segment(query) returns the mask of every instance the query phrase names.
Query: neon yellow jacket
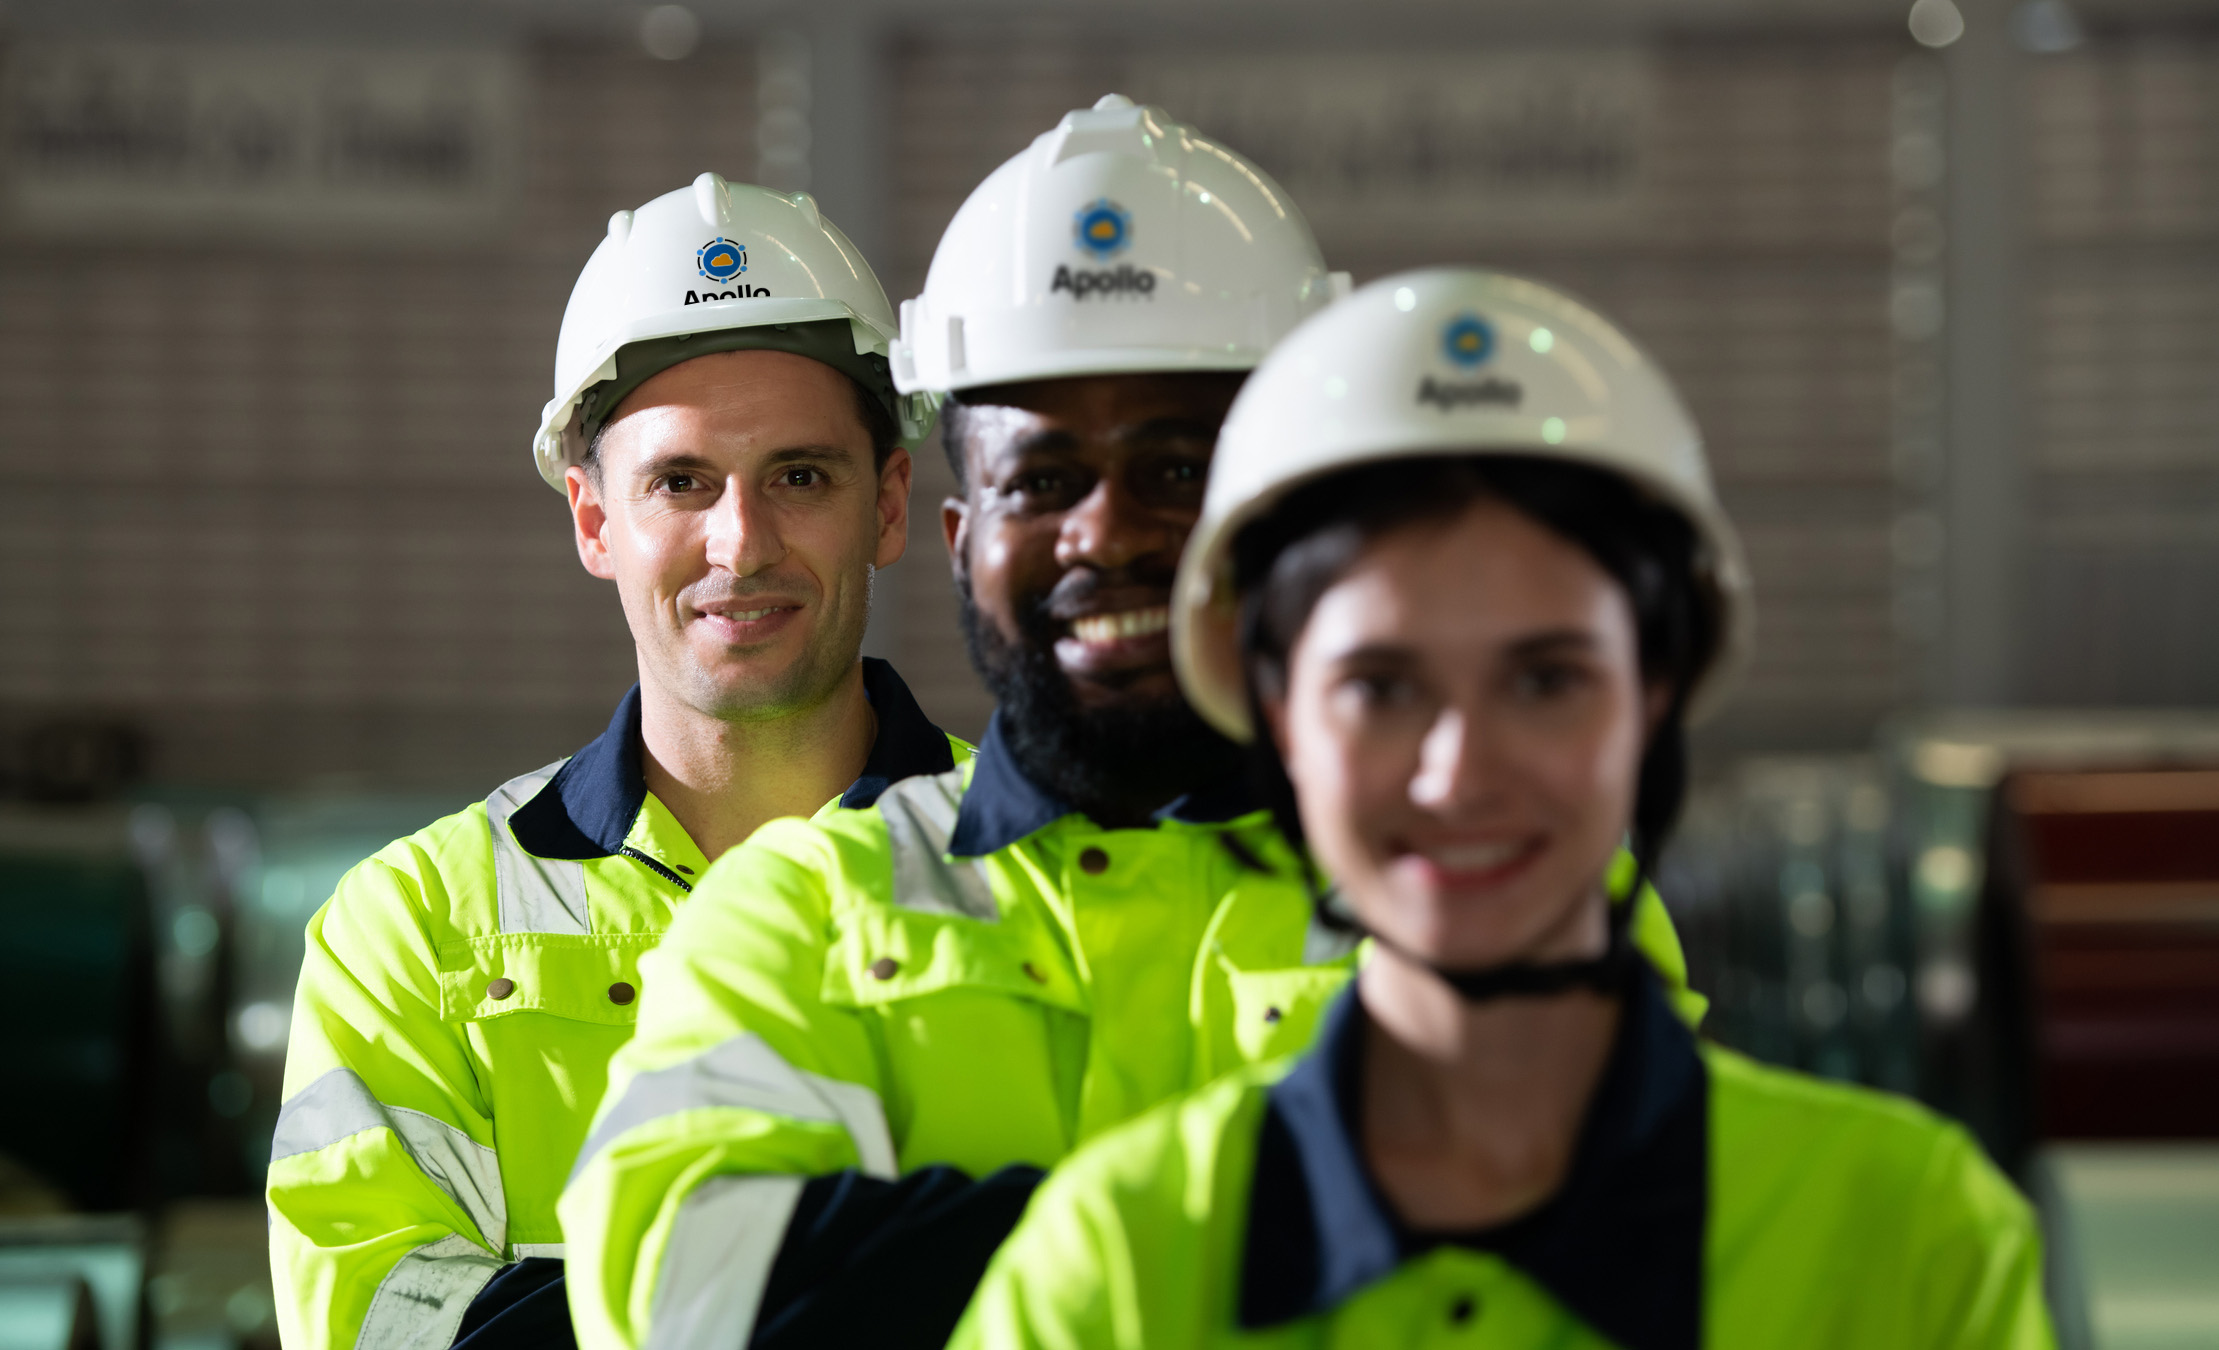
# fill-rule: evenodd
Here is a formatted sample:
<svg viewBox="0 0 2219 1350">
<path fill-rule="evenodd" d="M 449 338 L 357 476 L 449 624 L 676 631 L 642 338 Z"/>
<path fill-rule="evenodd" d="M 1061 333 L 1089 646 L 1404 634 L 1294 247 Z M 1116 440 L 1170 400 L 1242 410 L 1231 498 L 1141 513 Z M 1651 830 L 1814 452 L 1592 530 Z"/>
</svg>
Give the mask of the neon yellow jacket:
<svg viewBox="0 0 2219 1350">
<path fill-rule="evenodd" d="M 573 1321 L 585 1347 L 745 1343 L 806 1179 L 853 1171 L 884 1179 L 943 1164 L 977 1177 L 1013 1164 L 1052 1165 L 1078 1144 L 1232 1068 L 1301 1048 L 1353 965 L 1350 943 L 1315 926 L 1299 868 L 1267 817 L 1234 794 L 1181 798 L 1151 828 L 1105 830 L 1047 797 L 1020 775 L 992 727 L 974 760 L 952 772 L 898 783 L 873 808 L 773 824 L 718 862 L 648 965 L 640 1031 L 612 1065 L 608 1094 L 561 1203 Z M 1652 892 L 1640 907 L 1636 938 L 1680 972 L 1679 944 Z"/>
<path fill-rule="evenodd" d="M 506 1262 L 564 1253 L 554 1204 L 603 1090 L 608 1060 L 632 1034 L 643 963 L 708 861 L 643 782 L 637 688 L 620 705 L 606 733 L 575 756 L 505 784 L 485 801 L 391 845 L 353 869 L 309 923 L 267 1188 L 280 1336 L 290 1349 L 449 1345 L 469 1303 Z M 868 803 L 896 776 L 944 770 L 969 749 L 931 726 L 890 666 L 871 660 L 864 678 L 880 723 L 869 766 L 841 802 Z"/>
<path fill-rule="evenodd" d="M 1564 1350 L 1806 1350 L 2039 1350 L 2054 1343 L 2040 1295 L 2040 1246 L 2029 1208 L 1960 1129 L 1903 1100 L 1770 1068 L 1694 1039 L 1644 979 L 1633 997 L 1564 1184 L 1542 1210 L 1491 1231 L 1459 1237 L 1411 1233 L 1381 1201 L 1356 1143 L 1364 1017 L 1354 996 L 1339 1005 L 1310 1056 L 1238 1074 L 1095 1141 L 1050 1177 L 990 1266 L 950 1350 L 1200 1350 L 1204 1347 L 1560 1347 Z"/>
</svg>

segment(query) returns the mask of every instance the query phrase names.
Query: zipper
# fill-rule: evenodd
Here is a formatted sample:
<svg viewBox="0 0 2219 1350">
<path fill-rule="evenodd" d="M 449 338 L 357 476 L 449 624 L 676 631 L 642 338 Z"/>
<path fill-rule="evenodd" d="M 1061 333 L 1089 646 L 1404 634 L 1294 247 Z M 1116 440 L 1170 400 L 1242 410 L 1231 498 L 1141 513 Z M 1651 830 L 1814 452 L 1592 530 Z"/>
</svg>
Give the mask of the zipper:
<svg viewBox="0 0 2219 1350">
<path fill-rule="evenodd" d="M 693 889 L 691 884 L 674 871 L 653 857 L 629 845 L 625 845 L 618 851 L 623 855 L 637 860 L 679 887 L 683 891 L 690 894 Z"/>
</svg>

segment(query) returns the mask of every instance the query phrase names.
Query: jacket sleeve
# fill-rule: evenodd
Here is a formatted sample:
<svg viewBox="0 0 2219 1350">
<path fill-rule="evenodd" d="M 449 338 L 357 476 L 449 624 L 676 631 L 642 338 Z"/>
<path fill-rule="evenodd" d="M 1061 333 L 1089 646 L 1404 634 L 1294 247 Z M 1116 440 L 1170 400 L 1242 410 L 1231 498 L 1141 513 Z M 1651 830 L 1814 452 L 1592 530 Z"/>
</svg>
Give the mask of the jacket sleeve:
<svg viewBox="0 0 2219 1350">
<path fill-rule="evenodd" d="M 2030 1205 L 1963 1130 L 1953 1126 L 1944 1131 L 1931 1159 L 1915 1240 L 1906 1246 L 1912 1286 L 1917 1291 L 1920 1325 L 1907 1341 L 1941 1350 L 2054 1350 L 2056 1341 L 2043 1292 L 2041 1237 Z"/>
<path fill-rule="evenodd" d="M 1245 1213 L 1246 1180 L 1253 1170 L 1243 1161 L 1227 1167 L 1228 1153 L 1246 1157 L 1257 1131 L 1263 1096 L 1231 1078 L 1174 1105 L 1159 1108 L 1094 1140 L 1056 1167 L 992 1261 L 947 1345 L 948 1350 L 1197 1350 L 1214 1340 L 1212 1315 L 1231 1307 L 1242 1224 L 1227 1219 Z"/>
<path fill-rule="evenodd" d="M 594 1350 L 656 1346 L 739 1345 L 753 1326 L 807 1180 L 848 1172 L 892 1182 L 897 1166 L 874 1042 L 854 1010 L 827 1004 L 821 996 L 830 920 L 824 867 L 796 861 L 830 845 L 809 835 L 804 821 L 775 822 L 719 861 L 683 908 L 662 944 L 644 960 L 641 1014 L 634 1037 L 613 1061 L 606 1095 L 559 1206 L 566 1244 L 570 1301 L 580 1344 Z"/>
<path fill-rule="evenodd" d="M 450 1344 L 468 1304 L 503 1263 L 506 1211 L 490 1119 L 459 1029 L 442 1018 L 435 949 L 424 927 L 423 885 L 436 875 L 408 845 L 399 845 L 353 869 L 309 924 L 267 1186 L 272 1264 L 282 1341 L 294 1350 Z"/>
<path fill-rule="evenodd" d="M 1013 1165 L 975 1182 L 957 1168 L 932 1165 L 890 1183 L 851 1172 L 809 1180 L 791 1218 L 748 1343 L 755 1350 L 808 1350 L 830 1344 L 937 1350 L 945 1344 L 990 1259 L 1020 1218 L 1042 1174 L 1037 1168 Z"/>
</svg>

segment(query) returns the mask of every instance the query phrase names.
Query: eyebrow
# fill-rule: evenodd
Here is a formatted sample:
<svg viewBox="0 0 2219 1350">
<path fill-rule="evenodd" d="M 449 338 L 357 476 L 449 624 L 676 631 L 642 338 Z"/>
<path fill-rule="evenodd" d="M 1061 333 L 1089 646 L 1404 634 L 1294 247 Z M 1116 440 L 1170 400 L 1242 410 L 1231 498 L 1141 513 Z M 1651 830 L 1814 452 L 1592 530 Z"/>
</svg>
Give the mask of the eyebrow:
<svg viewBox="0 0 2219 1350">
<path fill-rule="evenodd" d="M 722 475 L 719 466 L 699 455 L 682 451 L 673 451 L 650 456 L 635 467 L 634 474 L 651 479 L 672 472 L 693 472 L 713 477 Z M 853 461 L 851 452 L 841 447 L 818 445 L 799 445 L 771 452 L 762 463 L 768 468 L 792 464 L 844 464 Z"/>
<path fill-rule="evenodd" d="M 1531 658 L 1574 650 L 1586 651 L 1595 649 L 1599 644 L 1593 634 L 1581 629 L 1566 628 L 1547 630 L 1521 638 L 1507 645 L 1507 654 L 1515 658 Z M 1334 656 L 1335 663 L 1345 665 L 1367 664 L 1390 665 L 1409 665 L 1422 659 L 1413 647 L 1398 643 L 1374 641 Z"/>
<path fill-rule="evenodd" d="M 1114 444 L 1133 446 L 1183 440 L 1214 442 L 1218 432 L 1217 426 L 1205 420 L 1178 416 L 1166 416 L 1113 428 L 1105 439 Z M 1077 453 L 1082 447 L 1083 439 L 1064 428 L 1039 430 L 1010 444 L 1004 452 L 1004 462 L 1016 462 L 1035 455 L 1069 455 Z"/>
<path fill-rule="evenodd" d="M 1549 630 L 1520 639 L 1509 646 L 1509 653 L 1519 656 L 1539 656 L 1565 649 L 1591 650 L 1599 645 L 1594 634 L 1584 629 L 1563 628 Z"/>
<path fill-rule="evenodd" d="M 1182 416 L 1165 416 L 1150 419 L 1133 426 L 1117 429 L 1112 439 L 1128 444 L 1181 439 L 1194 439 L 1213 443 L 1220 431 L 1217 425 L 1205 420 Z"/>
</svg>

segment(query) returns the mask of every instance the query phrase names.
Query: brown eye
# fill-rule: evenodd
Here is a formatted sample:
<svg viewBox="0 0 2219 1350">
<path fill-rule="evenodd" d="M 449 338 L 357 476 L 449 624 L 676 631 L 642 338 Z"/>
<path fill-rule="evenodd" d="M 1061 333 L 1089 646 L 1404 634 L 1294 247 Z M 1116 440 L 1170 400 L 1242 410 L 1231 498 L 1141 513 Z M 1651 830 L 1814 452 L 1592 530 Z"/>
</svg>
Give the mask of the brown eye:
<svg viewBox="0 0 2219 1350">
<path fill-rule="evenodd" d="M 1532 665 L 1520 670 L 1515 679 L 1515 689 L 1520 696 L 1534 701 L 1543 701 L 1561 697 L 1577 688 L 1586 678 L 1586 670 L 1570 663 L 1552 662 Z"/>
<path fill-rule="evenodd" d="M 1020 499 L 1025 510 L 1052 511 L 1066 509 L 1083 498 L 1091 485 L 1079 475 L 1059 466 L 1024 470 L 1009 480 L 1007 491 Z"/>
</svg>

